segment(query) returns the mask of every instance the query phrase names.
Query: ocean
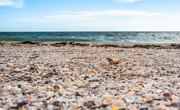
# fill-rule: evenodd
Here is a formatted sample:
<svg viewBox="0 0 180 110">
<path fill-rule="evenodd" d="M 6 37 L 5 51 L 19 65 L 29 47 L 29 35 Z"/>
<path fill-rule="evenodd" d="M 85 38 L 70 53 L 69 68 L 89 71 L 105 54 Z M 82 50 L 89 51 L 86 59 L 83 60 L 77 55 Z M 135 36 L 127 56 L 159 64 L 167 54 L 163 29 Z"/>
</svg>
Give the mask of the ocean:
<svg viewBox="0 0 180 110">
<path fill-rule="evenodd" d="M 109 43 L 107 42 L 114 43 L 112 42 L 119 43 L 180 43 L 180 32 L 0 32 L 0 41 L 53 41 L 57 42 L 61 41 L 78 42 L 102 42 Z"/>
</svg>

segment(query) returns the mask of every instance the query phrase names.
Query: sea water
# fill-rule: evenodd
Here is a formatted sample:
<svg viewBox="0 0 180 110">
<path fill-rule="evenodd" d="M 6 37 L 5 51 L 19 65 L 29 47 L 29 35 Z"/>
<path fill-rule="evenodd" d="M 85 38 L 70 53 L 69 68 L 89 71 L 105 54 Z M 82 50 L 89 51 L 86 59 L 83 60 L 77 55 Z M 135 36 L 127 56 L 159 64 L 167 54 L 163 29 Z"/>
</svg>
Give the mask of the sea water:
<svg viewBox="0 0 180 110">
<path fill-rule="evenodd" d="M 78 42 L 104 42 L 126 43 L 180 43 L 180 32 L 0 32 L 0 41 L 53 41 L 57 42 L 61 41 Z"/>
</svg>

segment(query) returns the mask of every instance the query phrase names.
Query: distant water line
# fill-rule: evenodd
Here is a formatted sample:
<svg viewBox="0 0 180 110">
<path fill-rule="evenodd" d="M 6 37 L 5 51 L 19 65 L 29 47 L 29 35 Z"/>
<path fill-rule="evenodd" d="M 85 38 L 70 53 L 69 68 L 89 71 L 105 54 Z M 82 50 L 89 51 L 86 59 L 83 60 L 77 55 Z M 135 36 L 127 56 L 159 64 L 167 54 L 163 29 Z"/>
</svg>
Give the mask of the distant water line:
<svg viewBox="0 0 180 110">
<path fill-rule="evenodd" d="M 85 42 L 106 42 L 125 43 L 180 43 L 180 32 L 0 32 L 0 41 L 53 41 L 57 42 L 64 41 Z"/>
</svg>

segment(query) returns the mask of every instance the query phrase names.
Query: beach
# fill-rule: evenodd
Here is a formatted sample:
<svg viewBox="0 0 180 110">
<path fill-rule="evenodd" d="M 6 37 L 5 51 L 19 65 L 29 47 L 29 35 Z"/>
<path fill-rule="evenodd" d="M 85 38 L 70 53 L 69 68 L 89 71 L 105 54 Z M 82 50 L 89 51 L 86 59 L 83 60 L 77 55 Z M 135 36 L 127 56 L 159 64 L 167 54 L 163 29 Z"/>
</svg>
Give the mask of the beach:
<svg viewBox="0 0 180 110">
<path fill-rule="evenodd" d="M 52 43 L 42 42 L 44 43 L 30 42 L 17 43 L 11 42 L 0 42 L 0 110 L 18 109 L 19 110 L 180 110 L 180 48 L 179 44 L 163 45 L 159 44 L 155 45 L 150 44 L 146 45 L 131 45 L 97 44 L 65 42 L 59 43 Z"/>
</svg>

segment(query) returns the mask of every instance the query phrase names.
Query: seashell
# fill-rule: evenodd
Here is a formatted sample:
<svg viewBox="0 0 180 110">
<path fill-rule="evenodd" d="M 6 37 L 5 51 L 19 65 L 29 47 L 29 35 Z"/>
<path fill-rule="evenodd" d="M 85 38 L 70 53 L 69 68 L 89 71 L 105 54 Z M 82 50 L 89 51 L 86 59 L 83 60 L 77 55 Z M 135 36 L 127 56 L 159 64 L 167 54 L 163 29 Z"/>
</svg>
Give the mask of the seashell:
<svg viewBox="0 0 180 110">
<path fill-rule="evenodd" d="M 127 105 L 122 101 L 117 101 L 113 103 L 113 106 L 118 107 L 125 107 Z"/>
<path fill-rule="evenodd" d="M 141 105 L 140 108 L 140 110 L 150 110 L 147 108 L 149 107 L 145 105 Z"/>
<path fill-rule="evenodd" d="M 85 84 L 81 81 L 79 80 L 75 82 L 75 84 L 77 87 L 81 87 Z"/>
<path fill-rule="evenodd" d="M 52 105 L 48 105 L 47 110 L 53 110 L 54 106 Z"/>
<path fill-rule="evenodd" d="M 100 81 L 102 79 L 96 76 L 91 78 L 90 77 L 89 82 L 93 82 Z"/>
<path fill-rule="evenodd" d="M 147 103 L 152 103 L 153 99 L 152 97 L 145 95 L 147 96 L 142 96 L 144 102 Z"/>
<path fill-rule="evenodd" d="M 179 108 L 178 107 L 180 108 L 180 102 L 173 102 L 170 106 Z"/>
<path fill-rule="evenodd" d="M 51 104 L 55 101 L 51 98 L 50 98 L 46 101 L 47 104 Z"/>
<path fill-rule="evenodd" d="M 37 99 L 34 97 L 30 97 L 27 101 L 29 105 L 33 105 L 31 104 Z"/>
<path fill-rule="evenodd" d="M 110 58 L 106 58 L 106 59 L 109 63 L 111 65 L 116 65 L 120 63 L 119 61 L 115 61 Z"/>
<path fill-rule="evenodd" d="M 58 101 L 55 101 L 51 104 L 53 105 L 59 107 L 57 106 L 62 106 L 62 103 Z"/>
<path fill-rule="evenodd" d="M 161 89 L 157 89 L 156 91 L 157 93 L 161 93 L 163 91 Z"/>
<path fill-rule="evenodd" d="M 164 97 L 169 98 L 167 99 L 172 99 L 172 95 L 173 97 L 172 93 L 164 93 L 164 95 L 163 93 Z"/>
<path fill-rule="evenodd" d="M 14 98 L 12 101 L 12 102 L 14 105 L 18 103 L 18 98 Z"/>
<path fill-rule="evenodd" d="M 18 110 L 27 110 L 23 107 L 29 103 L 23 101 L 21 102 L 20 102 L 17 104 Z"/>
<path fill-rule="evenodd" d="M 111 110 L 118 110 L 120 109 L 116 106 L 111 108 L 113 109 Z"/>
<path fill-rule="evenodd" d="M 50 91 L 46 92 L 46 95 L 49 97 L 51 97 L 55 95 L 54 92 Z"/>
<path fill-rule="evenodd" d="M 26 110 L 25 107 L 19 107 L 18 110 Z"/>
<path fill-rule="evenodd" d="M 24 82 L 20 82 L 17 86 L 19 89 L 23 89 L 30 88 L 30 85 L 28 83 Z"/>
<path fill-rule="evenodd" d="M 59 85 L 54 85 L 53 90 L 55 92 L 59 92 L 60 88 Z"/>
<path fill-rule="evenodd" d="M 110 97 L 105 98 L 102 102 L 103 104 L 104 105 L 111 105 L 113 103 L 114 99 Z"/>
<path fill-rule="evenodd" d="M 21 72 L 23 71 L 18 68 L 15 69 L 14 68 L 12 72 L 17 73 Z"/>
<path fill-rule="evenodd" d="M 22 91 L 21 90 L 21 89 L 17 87 L 12 87 L 12 89 L 11 89 L 13 93 L 17 93 L 16 94 Z"/>
<path fill-rule="evenodd" d="M 98 100 L 95 100 L 96 107 L 97 106 L 102 106 L 102 101 L 97 99 Z"/>
<path fill-rule="evenodd" d="M 95 88 L 93 89 L 100 87 L 100 86 L 99 82 L 94 82 L 96 83 L 93 83 L 88 87 L 93 88 Z"/>
<path fill-rule="evenodd" d="M 86 108 L 92 108 L 96 107 L 95 103 L 93 102 L 95 101 L 88 101 L 83 104 Z"/>
<path fill-rule="evenodd" d="M 7 85 L 3 88 L 5 92 L 6 90 L 7 92 L 11 90 L 12 88 L 12 86 L 11 85 Z"/>
<path fill-rule="evenodd" d="M 135 102 L 135 100 L 133 96 L 125 96 L 125 98 L 124 98 L 127 103 L 131 103 Z"/>
<path fill-rule="evenodd" d="M 67 96 L 73 96 L 75 94 L 72 92 L 67 91 L 63 93 Z"/>
<path fill-rule="evenodd" d="M 107 60 L 103 59 L 100 61 L 100 63 L 102 66 L 106 66 L 110 64 L 109 63 Z"/>
<path fill-rule="evenodd" d="M 157 106 L 156 109 L 161 110 L 168 110 L 170 109 L 163 104 L 161 104 Z"/>
</svg>

